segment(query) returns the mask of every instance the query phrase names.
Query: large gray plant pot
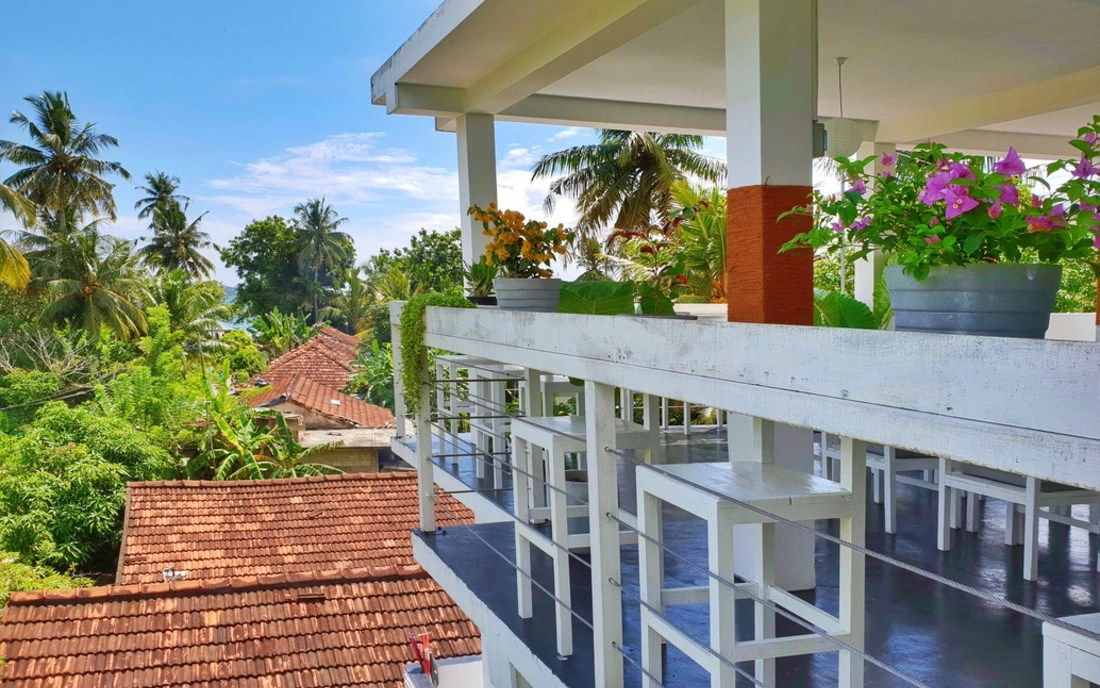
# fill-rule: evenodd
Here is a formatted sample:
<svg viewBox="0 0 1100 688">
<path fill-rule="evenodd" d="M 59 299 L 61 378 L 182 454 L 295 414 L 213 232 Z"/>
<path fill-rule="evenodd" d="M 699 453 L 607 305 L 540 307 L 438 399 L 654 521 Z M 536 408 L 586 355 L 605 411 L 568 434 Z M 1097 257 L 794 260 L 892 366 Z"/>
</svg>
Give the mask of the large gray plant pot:
<svg viewBox="0 0 1100 688">
<path fill-rule="evenodd" d="M 562 280 L 554 278 L 495 278 L 494 285 L 499 309 L 506 310 L 548 312 L 557 312 Z"/>
<path fill-rule="evenodd" d="M 904 274 L 900 266 L 885 267 L 885 276 L 895 317 L 895 330 L 904 331 L 1043 339 L 1047 330 L 1061 279 L 1061 265 L 976 264 L 967 266 L 945 266 L 933 268 L 929 276 L 922 282 Z"/>
</svg>

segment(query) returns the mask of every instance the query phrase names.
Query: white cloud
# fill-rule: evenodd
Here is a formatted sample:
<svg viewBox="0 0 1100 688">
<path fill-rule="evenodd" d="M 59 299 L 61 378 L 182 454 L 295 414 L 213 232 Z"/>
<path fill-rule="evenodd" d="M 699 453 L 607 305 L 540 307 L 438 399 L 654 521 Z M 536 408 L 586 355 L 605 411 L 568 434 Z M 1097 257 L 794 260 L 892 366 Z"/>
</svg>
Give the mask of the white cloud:
<svg viewBox="0 0 1100 688">
<path fill-rule="evenodd" d="M 554 141 L 559 141 L 574 138 L 586 131 L 579 127 L 569 127 L 558 132 L 546 140 L 553 142 Z"/>
</svg>

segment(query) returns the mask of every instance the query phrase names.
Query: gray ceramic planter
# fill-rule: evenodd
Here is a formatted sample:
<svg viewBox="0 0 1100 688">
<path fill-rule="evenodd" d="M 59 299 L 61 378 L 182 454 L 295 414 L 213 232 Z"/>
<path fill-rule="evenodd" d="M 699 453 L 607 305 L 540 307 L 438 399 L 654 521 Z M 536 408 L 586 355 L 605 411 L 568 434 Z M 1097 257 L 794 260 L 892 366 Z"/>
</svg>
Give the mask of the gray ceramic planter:
<svg viewBox="0 0 1100 688">
<path fill-rule="evenodd" d="M 1053 265 L 976 264 L 967 266 L 946 266 L 934 268 L 922 283 L 904 274 L 900 266 L 885 267 L 885 276 L 895 316 L 895 330 L 904 331 L 1041 339 L 1045 337 L 1061 278 L 1061 266 Z"/>
<path fill-rule="evenodd" d="M 509 310 L 547 312 L 558 312 L 558 302 L 562 283 L 560 279 L 552 278 L 495 278 L 494 283 L 498 307 L 502 310 Z"/>
</svg>

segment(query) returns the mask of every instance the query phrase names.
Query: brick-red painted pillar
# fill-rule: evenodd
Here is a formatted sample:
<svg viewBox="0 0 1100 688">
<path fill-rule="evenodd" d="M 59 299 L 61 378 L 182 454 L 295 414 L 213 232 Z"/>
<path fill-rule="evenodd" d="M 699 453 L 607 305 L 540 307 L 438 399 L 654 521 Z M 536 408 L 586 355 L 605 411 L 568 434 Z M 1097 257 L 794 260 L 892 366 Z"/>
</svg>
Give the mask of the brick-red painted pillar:
<svg viewBox="0 0 1100 688">
<path fill-rule="evenodd" d="M 807 216 L 791 216 L 778 223 L 778 216 L 796 206 L 806 204 L 811 193 L 811 187 L 756 185 L 728 190 L 727 281 L 728 321 L 735 322 L 804 325 L 813 325 L 813 252 L 809 249 L 801 249 L 779 254 L 780 247 L 794 236 L 810 229 L 812 219 Z"/>
</svg>

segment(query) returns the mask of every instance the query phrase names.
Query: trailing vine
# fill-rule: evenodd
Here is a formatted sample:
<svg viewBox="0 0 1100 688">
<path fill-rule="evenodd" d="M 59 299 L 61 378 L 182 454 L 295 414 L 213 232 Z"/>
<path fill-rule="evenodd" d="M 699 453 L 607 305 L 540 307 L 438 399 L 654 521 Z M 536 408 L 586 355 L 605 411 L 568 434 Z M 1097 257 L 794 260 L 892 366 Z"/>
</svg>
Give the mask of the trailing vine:
<svg viewBox="0 0 1100 688">
<path fill-rule="evenodd" d="M 425 328 L 424 317 L 426 307 L 477 308 L 461 294 L 449 293 L 415 294 L 405 304 L 400 317 L 402 380 L 405 396 L 406 408 L 410 414 L 415 415 L 419 412 L 420 392 L 421 388 L 427 381 L 423 379 L 423 373 L 420 361 L 425 352 Z"/>
</svg>

